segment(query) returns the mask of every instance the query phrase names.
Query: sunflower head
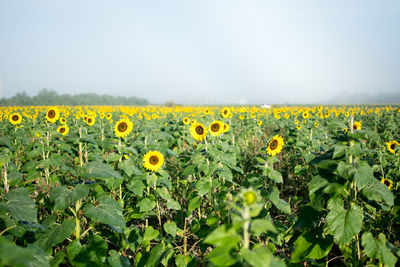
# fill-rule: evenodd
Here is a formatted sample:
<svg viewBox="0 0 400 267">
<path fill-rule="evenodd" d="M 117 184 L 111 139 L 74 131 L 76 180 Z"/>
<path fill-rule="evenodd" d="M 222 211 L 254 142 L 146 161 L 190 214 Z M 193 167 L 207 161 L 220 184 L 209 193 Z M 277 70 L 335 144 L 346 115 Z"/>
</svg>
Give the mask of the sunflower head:
<svg viewBox="0 0 400 267">
<path fill-rule="evenodd" d="M 190 123 L 190 119 L 188 117 L 184 117 L 186 118 L 183 118 L 183 122 L 186 126 L 187 125 Z"/>
<path fill-rule="evenodd" d="M 267 147 L 266 151 L 270 156 L 274 156 L 282 151 L 282 148 L 284 144 L 283 138 L 278 135 L 275 135 L 272 140 L 268 143 L 268 147 Z"/>
<path fill-rule="evenodd" d="M 10 115 L 9 118 L 10 123 L 14 125 L 20 124 L 22 120 L 22 116 L 18 113 L 14 113 Z"/>
<path fill-rule="evenodd" d="M 261 126 L 263 122 L 264 121 L 258 120 L 257 123 L 260 127 Z"/>
<path fill-rule="evenodd" d="M 257 203 L 259 198 L 258 194 L 255 190 L 250 188 L 251 189 L 246 189 L 242 191 L 241 196 L 243 200 L 244 205 L 246 206 L 250 206 Z"/>
<path fill-rule="evenodd" d="M 66 136 L 67 135 L 69 131 L 69 127 L 67 125 L 63 125 L 59 127 L 58 127 L 57 131 L 63 135 L 64 136 Z"/>
<path fill-rule="evenodd" d="M 149 151 L 144 155 L 143 160 L 143 164 L 144 168 L 150 171 L 156 172 L 157 171 L 161 168 L 164 162 L 164 158 L 162 154 L 160 152 L 156 151 Z"/>
<path fill-rule="evenodd" d="M 393 185 L 393 181 L 389 179 L 382 177 L 381 182 L 383 184 L 387 186 L 390 191 Z"/>
<path fill-rule="evenodd" d="M 244 115 L 242 113 L 239 117 L 240 120 L 243 120 L 244 119 Z"/>
<path fill-rule="evenodd" d="M 319 123 L 318 122 L 314 122 L 314 124 L 313 124 L 316 129 L 319 125 Z"/>
<path fill-rule="evenodd" d="M 45 117 L 47 121 L 51 123 L 55 123 L 59 118 L 60 117 L 60 113 L 57 107 L 53 107 L 49 109 L 46 113 Z"/>
<path fill-rule="evenodd" d="M 219 136 L 223 131 L 223 127 L 224 123 L 220 121 L 216 120 L 218 121 L 213 121 L 210 125 L 208 131 L 209 129 L 210 134 L 213 136 Z"/>
<path fill-rule="evenodd" d="M 360 121 L 355 121 L 353 124 L 353 130 L 361 130 L 361 126 L 362 126 Z"/>
<path fill-rule="evenodd" d="M 301 124 L 297 124 L 296 126 L 297 130 L 300 130 L 302 128 Z"/>
<path fill-rule="evenodd" d="M 203 124 L 199 123 L 200 122 L 196 122 L 192 124 L 190 128 L 190 133 L 195 140 L 201 142 L 206 137 L 207 131 Z"/>
<path fill-rule="evenodd" d="M 225 118 L 229 118 L 230 110 L 230 109 L 226 107 L 224 108 L 220 111 L 221 116 Z"/>
<path fill-rule="evenodd" d="M 63 116 L 61 119 L 60 117 L 60 123 L 64 125 L 65 123 L 66 125 L 66 120 Z"/>
<path fill-rule="evenodd" d="M 91 126 L 94 125 L 95 121 L 95 117 L 89 116 L 86 118 L 86 121 L 87 125 Z"/>
<path fill-rule="evenodd" d="M 400 143 L 396 142 L 398 141 L 392 140 L 388 142 L 386 142 L 386 143 L 388 151 L 394 154 L 395 152 L 396 146 L 399 146 L 400 144 Z"/>
<path fill-rule="evenodd" d="M 107 113 L 106 115 L 106 119 L 109 120 L 112 118 L 112 114 L 111 113 Z"/>
<path fill-rule="evenodd" d="M 133 123 L 128 119 L 121 119 L 115 124 L 114 131 L 117 137 L 121 138 L 122 137 L 126 137 L 132 131 L 133 127 Z"/>
</svg>

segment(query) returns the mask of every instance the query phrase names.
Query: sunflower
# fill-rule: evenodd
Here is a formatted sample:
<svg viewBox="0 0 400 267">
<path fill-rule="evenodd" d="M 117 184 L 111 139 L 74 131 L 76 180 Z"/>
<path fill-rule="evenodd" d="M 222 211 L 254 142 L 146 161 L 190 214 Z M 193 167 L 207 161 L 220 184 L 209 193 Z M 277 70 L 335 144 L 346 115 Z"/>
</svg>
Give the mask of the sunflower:
<svg viewBox="0 0 400 267">
<path fill-rule="evenodd" d="M 209 115 L 210 113 L 210 111 L 207 107 L 204 111 L 205 116 L 206 115 Z"/>
<path fill-rule="evenodd" d="M 258 120 L 257 123 L 260 127 L 261 126 L 263 122 L 264 121 Z"/>
<path fill-rule="evenodd" d="M 105 118 L 105 114 L 106 113 L 102 112 L 100 114 L 100 119 L 104 119 Z"/>
<path fill-rule="evenodd" d="M 61 119 L 60 117 L 60 123 L 64 125 L 65 123 L 66 125 L 66 120 L 63 116 Z"/>
<path fill-rule="evenodd" d="M 244 115 L 242 113 L 239 117 L 240 120 L 243 120 L 244 119 Z"/>
<path fill-rule="evenodd" d="M 106 118 L 108 120 L 110 120 L 112 118 L 112 114 L 111 113 L 107 113 Z"/>
<path fill-rule="evenodd" d="M 392 181 L 389 179 L 382 177 L 381 182 L 383 184 L 387 186 L 390 191 L 393 185 L 393 181 Z"/>
<path fill-rule="evenodd" d="M 190 123 L 190 119 L 188 117 L 184 117 L 186 118 L 183 118 L 183 122 L 186 126 L 187 125 Z"/>
<path fill-rule="evenodd" d="M 280 153 L 284 144 L 283 138 L 278 135 L 275 135 L 271 141 L 270 141 L 266 150 L 267 153 L 271 156 L 273 156 Z"/>
<path fill-rule="evenodd" d="M 160 169 L 164 162 L 164 158 L 162 154 L 160 152 L 156 151 L 149 151 L 144 155 L 143 160 L 143 164 L 144 168 L 150 171 L 154 171 L 154 172 Z"/>
<path fill-rule="evenodd" d="M 190 128 L 190 133 L 194 139 L 198 141 L 202 141 L 206 136 L 207 131 L 203 124 L 199 123 L 200 122 L 196 122 L 192 124 Z"/>
<path fill-rule="evenodd" d="M 250 206 L 258 202 L 259 199 L 258 192 L 250 188 L 251 189 L 244 189 L 241 194 L 241 196 L 245 205 L 248 206 Z"/>
<path fill-rule="evenodd" d="M 308 111 L 304 111 L 306 112 L 303 112 L 302 116 L 305 120 L 306 119 L 310 117 L 310 113 L 309 115 Z"/>
<path fill-rule="evenodd" d="M 86 121 L 87 125 L 91 126 L 94 125 L 95 121 L 95 118 L 91 116 L 88 116 L 86 119 Z"/>
<path fill-rule="evenodd" d="M 115 124 L 114 131 L 117 137 L 121 138 L 122 137 L 126 137 L 132 131 L 133 127 L 133 123 L 128 119 L 121 119 Z"/>
<path fill-rule="evenodd" d="M 59 118 L 60 117 L 60 113 L 58 109 L 59 108 L 53 107 L 49 109 L 46 113 L 45 117 L 47 121 L 51 123 L 55 123 Z"/>
<path fill-rule="evenodd" d="M 69 127 L 67 125 L 63 125 L 59 127 L 58 127 L 57 131 L 63 135 L 64 136 L 66 136 L 67 135 L 69 131 Z"/>
<path fill-rule="evenodd" d="M 209 131 L 212 136 L 219 136 L 223 131 L 224 123 L 220 121 L 214 121 L 210 124 L 209 129 Z"/>
<path fill-rule="evenodd" d="M 229 124 L 224 123 L 224 130 L 223 128 L 222 132 L 225 133 L 228 131 L 229 131 L 230 126 L 229 125 Z"/>
<path fill-rule="evenodd" d="M 314 122 L 314 124 L 313 124 L 316 129 L 319 125 L 319 123 L 318 122 Z"/>
<path fill-rule="evenodd" d="M 230 109 L 226 107 L 222 109 L 220 113 L 222 117 L 227 118 L 229 117 Z"/>
<path fill-rule="evenodd" d="M 296 125 L 297 130 L 299 130 L 303 127 L 299 124 Z"/>
<path fill-rule="evenodd" d="M 400 143 L 396 142 L 398 141 L 391 140 L 393 141 L 386 142 L 387 148 L 389 151 L 390 152 L 394 154 L 395 152 L 395 147 L 399 145 L 400 145 Z"/>
<path fill-rule="evenodd" d="M 22 116 L 18 113 L 14 113 L 9 116 L 9 120 L 11 124 L 16 125 L 20 123 L 21 123 L 22 119 Z"/>
<path fill-rule="evenodd" d="M 353 124 L 353 130 L 361 130 L 361 122 L 359 121 L 355 121 Z"/>
</svg>

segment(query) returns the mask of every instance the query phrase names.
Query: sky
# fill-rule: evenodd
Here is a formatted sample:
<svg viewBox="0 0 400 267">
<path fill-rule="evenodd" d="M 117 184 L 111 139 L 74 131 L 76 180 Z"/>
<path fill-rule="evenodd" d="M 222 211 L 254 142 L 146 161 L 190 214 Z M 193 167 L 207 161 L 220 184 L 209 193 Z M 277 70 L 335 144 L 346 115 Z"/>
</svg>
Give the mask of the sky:
<svg viewBox="0 0 400 267">
<path fill-rule="evenodd" d="M 44 88 L 56 90 L 60 94 L 96 93 L 145 98 L 152 103 L 161 104 L 171 100 L 181 104 L 216 104 L 315 103 L 340 95 L 400 92 L 400 1 L 373 0 L 306 0 L 302 1 L 234 0 L 149 0 L 143 1 L 129 0 L 0 0 L 0 74 L 2 78 L 3 96 L 10 97 L 19 92 L 25 92 L 32 96 Z"/>
</svg>

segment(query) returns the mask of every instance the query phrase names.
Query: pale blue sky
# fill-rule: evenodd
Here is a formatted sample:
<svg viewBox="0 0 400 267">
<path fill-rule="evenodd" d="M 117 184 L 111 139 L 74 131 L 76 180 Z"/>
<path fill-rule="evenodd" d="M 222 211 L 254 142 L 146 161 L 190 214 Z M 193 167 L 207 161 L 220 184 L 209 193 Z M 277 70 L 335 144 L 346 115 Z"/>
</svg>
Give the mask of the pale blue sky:
<svg viewBox="0 0 400 267">
<path fill-rule="evenodd" d="M 4 72 L 3 77 L 4 96 L 9 97 L 23 91 L 33 96 L 42 88 L 54 89 L 60 93 L 80 93 L 84 92 L 143 97 L 154 103 L 162 103 L 175 97 L 177 103 L 208 103 L 252 103 L 315 102 L 340 94 L 400 91 L 400 1 L 368 0 L 316 1 L 196 0 L 167 1 L 77 0 L 0 0 L 0 72 Z"/>
</svg>

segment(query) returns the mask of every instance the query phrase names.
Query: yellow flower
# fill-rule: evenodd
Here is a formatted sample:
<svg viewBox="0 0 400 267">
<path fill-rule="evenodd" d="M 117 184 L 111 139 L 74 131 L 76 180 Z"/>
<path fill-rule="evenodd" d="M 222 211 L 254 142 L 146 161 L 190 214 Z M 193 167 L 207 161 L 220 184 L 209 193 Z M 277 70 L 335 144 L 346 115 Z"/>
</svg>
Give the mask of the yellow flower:
<svg viewBox="0 0 400 267">
<path fill-rule="evenodd" d="M 299 130 L 303 127 L 299 124 L 296 125 L 297 130 Z"/>
<path fill-rule="evenodd" d="M 11 124 L 16 125 L 20 123 L 21 123 L 22 119 L 22 116 L 18 113 L 14 113 L 9 116 L 9 120 Z"/>
<path fill-rule="evenodd" d="M 230 125 L 228 124 L 224 124 L 223 131 L 224 134 L 225 132 L 229 131 L 230 127 Z"/>
<path fill-rule="evenodd" d="M 66 136 L 67 135 L 69 131 L 69 127 L 67 125 L 63 125 L 59 127 L 58 127 L 57 131 L 63 135 L 64 136 Z"/>
<path fill-rule="evenodd" d="M 196 122 L 192 124 L 190 128 L 190 133 L 195 140 L 200 141 L 201 141 L 206 137 L 207 131 L 203 124 L 199 123 L 200 122 Z"/>
<path fill-rule="evenodd" d="M 90 116 L 91 117 L 87 117 L 86 121 L 87 125 L 91 126 L 94 125 L 95 121 L 95 118 Z"/>
<path fill-rule="evenodd" d="M 266 151 L 270 156 L 274 156 L 282 151 L 282 148 L 284 144 L 283 138 L 278 135 L 275 135 L 271 141 L 270 141 L 266 150 Z"/>
<path fill-rule="evenodd" d="M 59 118 L 60 117 L 60 113 L 57 107 L 53 107 L 49 109 L 46 113 L 45 117 L 47 121 L 51 123 L 55 123 Z"/>
<path fill-rule="evenodd" d="M 214 121 L 210 124 L 209 129 L 209 131 L 212 136 L 219 136 L 223 131 L 224 123 L 220 121 Z"/>
<path fill-rule="evenodd" d="M 63 116 L 61 119 L 60 117 L 60 123 L 64 125 L 65 123 L 66 125 L 66 120 Z"/>
<path fill-rule="evenodd" d="M 226 107 L 222 109 L 220 113 L 222 117 L 227 118 L 228 118 L 230 113 L 230 109 Z"/>
<path fill-rule="evenodd" d="M 126 137 L 132 131 L 133 127 L 133 123 L 128 119 L 121 119 L 115 124 L 114 131 L 117 137 L 121 138 L 122 137 Z"/>
<path fill-rule="evenodd" d="M 160 152 L 156 151 L 149 151 L 144 155 L 143 160 L 143 167 L 150 171 L 158 171 L 162 166 L 164 162 L 164 158 L 162 154 Z"/>
<path fill-rule="evenodd" d="M 110 120 L 112 118 L 112 114 L 111 113 L 107 113 L 106 118 L 108 120 Z"/>
<path fill-rule="evenodd" d="M 395 152 L 395 147 L 399 145 L 400 145 L 400 143 L 396 142 L 398 141 L 391 140 L 393 141 L 386 142 L 387 148 L 389 151 L 390 152 L 394 154 Z"/>
<path fill-rule="evenodd" d="M 361 122 L 359 121 L 355 121 L 353 124 L 353 129 L 356 130 L 361 130 Z"/>
<path fill-rule="evenodd" d="M 239 117 L 240 120 L 243 120 L 244 119 L 244 115 L 242 113 Z"/>
<path fill-rule="evenodd" d="M 243 190 L 242 195 L 243 201 L 246 206 L 250 206 L 258 202 L 258 196 L 257 192 L 252 189 L 245 189 L 247 190 Z"/>
<path fill-rule="evenodd" d="M 314 122 L 314 126 L 316 129 L 319 125 L 319 123 L 318 122 Z"/>
<path fill-rule="evenodd" d="M 258 123 L 257 124 L 260 126 L 261 126 L 263 122 L 260 120 L 256 122 Z"/>
<path fill-rule="evenodd" d="M 392 181 L 389 179 L 382 177 L 381 182 L 383 184 L 387 186 L 390 191 L 393 185 L 393 181 Z"/>
<path fill-rule="evenodd" d="M 303 111 L 302 117 L 305 119 L 309 118 L 310 116 L 308 112 L 309 111 L 305 111 L 304 113 Z"/>
<path fill-rule="evenodd" d="M 183 118 L 183 122 L 186 126 L 187 125 L 190 123 L 190 119 L 188 117 L 184 117 L 186 118 Z"/>
</svg>

